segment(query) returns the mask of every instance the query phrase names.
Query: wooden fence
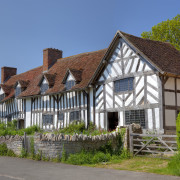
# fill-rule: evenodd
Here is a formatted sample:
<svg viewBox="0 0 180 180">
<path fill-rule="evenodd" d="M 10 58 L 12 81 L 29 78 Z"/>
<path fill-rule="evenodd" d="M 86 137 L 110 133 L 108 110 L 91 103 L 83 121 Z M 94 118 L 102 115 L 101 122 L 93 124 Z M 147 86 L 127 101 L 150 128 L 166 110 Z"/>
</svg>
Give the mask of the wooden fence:
<svg viewBox="0 0 180 180">
<path fill-rule="evenodd" d="M 132 128 L 130 125 L 129 132 L 129 143 L 130 151 L 134 156 L 141 155 L 150 155 L 148 154 L 157 155 L 169 155 L 174 154 L 177 150 L 177 144 L 176 140 L 177 136 L 175 135 L 171 135 L 153 134 L 142 134 L 134 133 L 132 132 Z"/>
</svg>

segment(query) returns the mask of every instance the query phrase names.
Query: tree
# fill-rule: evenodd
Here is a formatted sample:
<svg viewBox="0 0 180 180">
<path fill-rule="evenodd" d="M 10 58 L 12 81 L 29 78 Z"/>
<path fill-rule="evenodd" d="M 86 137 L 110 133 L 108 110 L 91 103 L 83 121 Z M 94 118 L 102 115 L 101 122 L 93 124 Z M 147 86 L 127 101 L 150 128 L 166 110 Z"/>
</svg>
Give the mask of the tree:
<svg viewBox="0 0 180 180">
<path fill-rule="evenodd" d="M 141 34 L 142 38 L 145 38 L 158 41 L 167 42 L 171 43 L 174 47 L 180 51 L 180 14 L 179 14 L 171 20 L 164 21 L 152 27 L 152 30 L 148 32 L 144 32 Z"/>
</svg>

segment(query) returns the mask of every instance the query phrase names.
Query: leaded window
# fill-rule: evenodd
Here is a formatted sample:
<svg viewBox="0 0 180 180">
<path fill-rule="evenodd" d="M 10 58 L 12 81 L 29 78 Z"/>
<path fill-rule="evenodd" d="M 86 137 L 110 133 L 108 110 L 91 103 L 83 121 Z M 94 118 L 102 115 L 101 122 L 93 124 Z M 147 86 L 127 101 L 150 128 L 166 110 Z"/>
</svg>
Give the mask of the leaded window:
<svg viewBox="0 0 180 180">
<path fill-rule="evenodd" d="M 63 121 L 64 119 L 64 113 L 59 113 L 58 119 L 59 121 Z"/>
<path fill-rule="evenodd" d="M 128 125 L 134 123 L 139 124 L 143 127 L 145 128 L 145 110 L 131 110 L 129 111 L 125 111 L 125 124 Z"/>
<path fill-rule="evenodd" d="M 41 84 L 41 85 L 40 89 L 42 94 L 44 94 L 49 88 L 49 86 L 46 82 L 45 84 Z"/>
<path fill-rule="evenodd" d="M 16 87 L 15 92 L 15 97 L 19 96 L 21 92 L 21 87 Z"/>
<path fill-rule="evenodd" d="M 5 94 L 1 94 L 0 97 L 0 101 L 1 101 L 5 98 Z"/>
<path fill-rule="evenodd" d="M 43 120 L 43 125 L 45 125 L 49 124 L 49 125 L 53 124 L 53 115 L 49 114 L 43 114 L 43 118 L 42 116 Z"/>
<path fill-rule="evenodd" d="M 117 80 L 114 82 L 114 90 L 117 94 L 119 92 L 132 91 L 133 89 L 133 82 L 134 78 L 132 77 L 130 78 L 128 78 Z"/>
<path fill-rule="evenodd" d="M 69 80 L 71 81 L 66 81 L 66 90 L 70 90 L 75 84 L 75 81 L 73 80 Z"/>
<path fill-rule="evenodd" d="M 74 111 L 70 113 L 70 121 L 80 120 L 80 112 L 78 111 Z"/>
</svg>

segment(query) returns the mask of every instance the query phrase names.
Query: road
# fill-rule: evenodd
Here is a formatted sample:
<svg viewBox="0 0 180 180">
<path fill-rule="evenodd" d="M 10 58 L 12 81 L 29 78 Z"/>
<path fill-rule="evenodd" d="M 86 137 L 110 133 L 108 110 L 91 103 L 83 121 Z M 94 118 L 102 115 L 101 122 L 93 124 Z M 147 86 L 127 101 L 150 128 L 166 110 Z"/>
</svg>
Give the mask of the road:
<svg viewBox="0 0 180 180">
<path fill-rule="evenodd" d="M 0 157 L 0 180 L 132 180 L 168 180 L 175 180 L 180 179 L 179 177 L 167 176 L 163 176 L 154 174 L 144 173 L 125 171 L 105 169 L 99 168 L 95 168 L 76 166 L 58 163 L 44 162 L 35 161 L 26 159 L 13 158 L 7 157 Z"/>
</svg>

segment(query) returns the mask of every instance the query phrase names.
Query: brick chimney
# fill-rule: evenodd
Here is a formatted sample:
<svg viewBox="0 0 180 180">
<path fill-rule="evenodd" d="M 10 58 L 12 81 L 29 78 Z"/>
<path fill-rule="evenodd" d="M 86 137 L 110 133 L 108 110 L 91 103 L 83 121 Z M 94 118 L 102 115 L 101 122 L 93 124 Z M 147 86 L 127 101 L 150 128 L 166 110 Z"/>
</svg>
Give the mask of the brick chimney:
<svg viewBox="0 0 180 180">
<path fill-rule="evenodd" d="M 17 68 L 9 67 L 2 67 L 1 70 L 1 84 L 2 84 L 6 81 L 12 76 L 16 75 L 17 71 Z"/>
<path fill-rule="evenodd" d="M 62 57 L 62 53 L 64 53 L 60 50 L 51 48 L 46 48 L 48 49 L 44 49 L 43 52 L 43 72 L 47 72 L 49 69 L 51 67 L 56 63 L 57 59 L 63 58 Z"/>
</svg>

